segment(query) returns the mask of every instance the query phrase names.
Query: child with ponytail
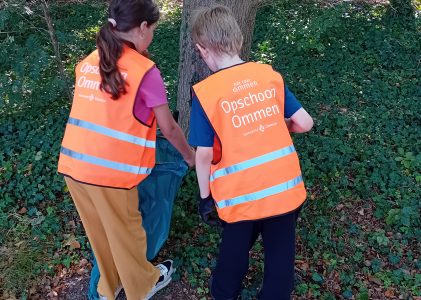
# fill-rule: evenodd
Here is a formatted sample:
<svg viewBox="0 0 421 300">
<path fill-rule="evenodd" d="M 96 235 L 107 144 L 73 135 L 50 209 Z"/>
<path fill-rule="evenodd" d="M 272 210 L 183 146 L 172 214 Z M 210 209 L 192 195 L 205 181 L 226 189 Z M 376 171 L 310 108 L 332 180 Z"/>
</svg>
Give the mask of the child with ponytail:
<svg viewBox="0 0 421 300">
<path fill-rule="evenodd" d="M 97 48 L 77 65 L 74 97 L 60 152 L 58 172 L 65 176 L 65 180 L 83 224 L 97 260 L 101 276 L 98 286 L 98 291 L 102 299 L 114 299 L 119 288 L 122 284 L 128 300 L 148 299 L 170 282 L 174 268 L 171 260 L 166 261 L 154 267 L 146 258 L 146 233 L 141 225 L 142 218 L 138 209 L 138 198 L 137 185 L 148 176 L 155 163 L 156 128 L 158 124 L 162 133 L 182 155 L 190 167 L 194 165 L 195 153 L 188 145 L 182 131 L 173 118 L 168 106 L 164 84 L 159 71 L 153 62 L 144 54 L 152 40 L 159 16 L 159 10 L 152 0 L 113 0 L 110 4 L 108 21 L 100 30 L 97 37 Z"/>
</svg>

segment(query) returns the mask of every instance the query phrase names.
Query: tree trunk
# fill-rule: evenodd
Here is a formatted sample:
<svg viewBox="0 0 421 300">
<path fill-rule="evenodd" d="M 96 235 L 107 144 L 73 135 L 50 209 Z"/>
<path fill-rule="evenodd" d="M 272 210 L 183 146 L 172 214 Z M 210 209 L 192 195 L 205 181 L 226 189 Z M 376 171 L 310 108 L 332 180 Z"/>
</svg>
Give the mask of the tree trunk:
<svg viewBox="0 0 421 300">
<path fill-rule="evenodd" d="M 231 8 L 241 28 L 244 38 L 243 48 L 240 55 L 244 60 L 248 59 L 251 47 L 253 33 L 257 8 L 271 0 L 183 0 L 183 12 L 180 37 L 180 53 L 179 68 L 178 72 L 179 76 L 177 100 L 177 109 L 179 112 L 179 123 L 186 135 L 188 134 L 191 100 L 191 86 L 210 75 L 210 71 L 198 54 L 192 42 L 190 34 L 191 26 L 191 18 L 195 9 L 202 7 L 207 7 L 216 4 L 221 4 Z"/>
<path fill-rule="evenodd" d="M 72 95 L 69 88 L 68 87 L 68 81 L 64 68 L 64 66 L 61 60 L 61 56 L 59 48 L 59 44 L 57 40 L 49 8 L 48 4 L 46 0 L 41 0 L 40 2 L 46 22 L 50 39 L 52 45 L 56 60 L 59 73 L 62 80 L 64 81 L 66 89 L 67 95 L 70 102 L 72 99 Z"/>
</svg>

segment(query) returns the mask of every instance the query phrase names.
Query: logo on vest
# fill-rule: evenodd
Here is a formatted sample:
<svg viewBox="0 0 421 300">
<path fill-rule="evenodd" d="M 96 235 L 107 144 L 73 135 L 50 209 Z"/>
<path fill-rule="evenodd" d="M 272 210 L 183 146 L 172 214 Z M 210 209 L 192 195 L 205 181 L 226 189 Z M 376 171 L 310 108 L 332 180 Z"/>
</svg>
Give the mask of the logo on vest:
<svg viewBox="0 0 421 300">
<path fill-rule="evenodd" d="M 257 81 L 249 79 L 244 80 L 233 83 L 233 92 L 242 94 L 240 99 L 240 97 L 234 100 L 227 100 L 225 99 L 220 102 L 220 107 L 224 113 L 231 116 L 231 122 L 233 127 L 237 129 L 251 125 L 257 122 L 261 123 L 264 120 L 273 116 L 281 114 L 279 106 L 276 100 L 276 89 L 267 86 L 260 89 Z M 269 125 L 262 124 L 255 130 L 251 130 L 254 132 L 264 132 Z M 275 125 L 272 123 L 270 127 Z M 250 130 L 247 134 L 251 134 Z"/>
<path fill-rule="evenodd" d="M 89 90 L 100 91 L 101 79 L 98 65 L 92 65 L 86 62 L 80 67 L 79 73 L 84 75 L 79 76 L 76 83 L 77 87 Z M 102 103 L 106 103 L 106 100 L 92 93 L 87 95 L 85 94 L 78 94 L 80 98 L 86 99 L 91 102 L 94 101 Z M 125 72 L 121 72 L 121 74 L 125 80 L 127 80 L 128 74 Z"/>
<path fill-rule="evenodd" d="M 77 82 L 77 86 L 81 88 L 89 89 L 94 90 L 100 90 L 101 80 L 101 79 L 98 66 L 92 65 L 88 63 L 84 63 L 81 67 L 79 72 L 83 75 L 78 78 Z M 127 80 L 128 74 L 125 72 L 121 72 L 122 77 L 126 80 Z"/>
<path fill-rule="evenodd" d="M 107 100 L 94 96 L 93 94 L 89 95 L 78 94 L 80 98 L 87 99 L 85 100 L 91 101 L 89 102 L 95 101 L 103 103 L 107 102 L 105 101 Z"/>
<path fill-rule="evenodd" d="M 81 73 L 85 75 L 90 74 L 100 75 L 99 68 L 100 67 L 96 65 L 92 65 L 86 62 L 81 66 L 80 70 L 80 74 Z M 127 79 L 128 74 L 125 72 L 120 72 L 124 79 Z"/>
<path fill-rule="evenodd" d="M 252 134 L 261 132 L 262 133 L 267 129 L 278 125 L 278 122 L 273 122 L 273 123 L 266 125 L 262 125 L 262 124 L 257 128 L 251 130 L 244 133 L 243 132 L 243 136 L 247 136 Z"/>
</svg>

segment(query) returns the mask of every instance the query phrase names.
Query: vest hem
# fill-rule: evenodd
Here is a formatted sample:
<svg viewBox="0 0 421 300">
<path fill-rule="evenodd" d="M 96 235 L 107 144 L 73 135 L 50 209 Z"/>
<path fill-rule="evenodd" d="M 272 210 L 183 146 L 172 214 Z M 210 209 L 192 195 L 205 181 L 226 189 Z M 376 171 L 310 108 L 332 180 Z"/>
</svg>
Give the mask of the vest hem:
<svg viewBox="0 0 421 300">
<path fill-rule="evenodd" d="M 67 174 L 59 172 L 56 172 L 59 174 L 65 177 L 67 177 L 79 183 L 88 185 L 98 187 L 110 188 L 114 189 L 129 190 L 130 190 L 137 186 L 137 185 L 132 186 L 134 187 L 129 188 L 119 187 L 103 185 L 95 184 L 87 182 L 86 182 L 76 179 L 73 177 Z"/>
<path fill-rule="evenodd" d="M 262 218 L 246 220 L 242 220 L 233 222 L 229 222 L 221 218 L 221 220 L 229 224 L 233 224 L 247 222 L 261 221 L 270 219 L 282 216 L 299 211 L 299 209 L 300 211 L 306 202 L 307 200 L 306 198 L 298 207 L 290 211 L 283 213 L 275 215 Z"/>
</svg>

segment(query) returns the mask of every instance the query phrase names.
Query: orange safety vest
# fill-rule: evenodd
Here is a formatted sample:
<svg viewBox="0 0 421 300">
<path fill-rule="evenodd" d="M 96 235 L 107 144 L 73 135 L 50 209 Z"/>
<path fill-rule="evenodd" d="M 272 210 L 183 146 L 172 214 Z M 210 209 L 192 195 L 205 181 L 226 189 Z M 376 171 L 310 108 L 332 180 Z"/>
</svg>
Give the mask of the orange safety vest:
<svg viewBox="0 0 421 300">
<path fill-rule="evenodd" d="M 66 127 L 59 158 L 58 172 L 81 182 L 101 186 L 130 189 L 137 185 L 149 175 L 155 163 L 156 125 L 155 117 L 152 113 L 147 124 L 142 124 L 134 115 L 134 104 L 138 88 L 145 74 L 153 67 L 154 63 L 126 45 L 118 62 L 118 67 L 126 82 L 126 93 L 116 100 L 111 99 L 111 95 L 100 89 L 101 78 L 99 72 L 99 58 L 98 51 L 94 51 L 80 63 L 76 66 L 76 80 L 74 97 L 69 119 Z"/>
<path fill-rule="evenodd" d="M 282 76 L 274 71 L 271 66 L 249 62 L 219 71 L 197 84 L 193 88 L 215 132 L 214 153 L 210 177 L 210 187 L 220 218 L 230 223 L 247 220 L 256 220 L 288 213 L 298 208 L 305 201 L 306 193 L 301 174 L 298 157 L 284 119 L 284 84 Z"/>
</svg>

